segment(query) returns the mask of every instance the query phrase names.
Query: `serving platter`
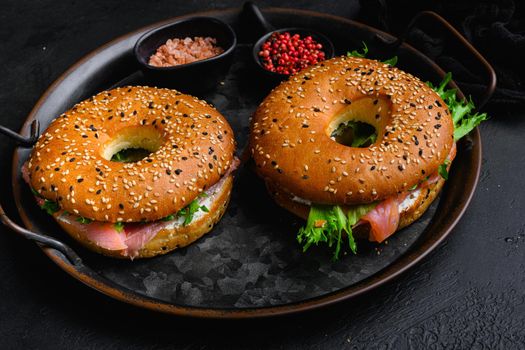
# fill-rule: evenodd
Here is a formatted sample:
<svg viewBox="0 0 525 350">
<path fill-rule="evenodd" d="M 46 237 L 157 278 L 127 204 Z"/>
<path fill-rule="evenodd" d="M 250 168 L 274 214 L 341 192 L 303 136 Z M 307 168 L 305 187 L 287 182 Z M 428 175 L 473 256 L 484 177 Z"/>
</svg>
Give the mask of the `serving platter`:
<svg viewBox="0 0 525 350">
<path fill-rule="evenodd" d="M 345 255 L 339 262 L 333 262 L 329 251 L 323 248 L 314 248 L 304 255 L 294 236 L 303 222 L 279 207 L 271 200 L 262 183 L 246 164 L 237 173 L 230 205 L 225 215 L 212 232 L 190 246 L 157 258 L 131 261 L 116 260 L 92 253 L 78 246 L 37 206 L 27 185 L 22 180 L 20 170 L 31 150 L 17 147 L 13 158 L 12 181 L 14 198 L 24 225 L 31 231 L 48 235 L 71 247 L 75 254 L 67 256 L 63 251 L 41 244 L 43 252 L 62 269 L 87 285 L 121 301 L 154 310 L 179 315 L 215 318 L 252 318 L 293 313 L 320 307 L 359 295 L 391 280 L 421 260 L 449 235 L 470 201 L 478 179 L 481 165 L 481 145 L 479 132 L 475 130 L 458 144 L 458 153 L 451 170 L 451 175 L 440 197 L 418 221 L 392 236 L 386 244 L 376 245 L 358 241 L 358 255 Z M 111 87 L 129 85 L 151 85 L 142 75 L 133 55 L 133 47 L 138 38 L 151 29 L 179 19 L 197 15 L 215 17 L 231 25 L 238 35 L 239 41 L 231 68 L 224 81 L 213 90 L 197 96 L 213 104 L 229 121 L 236 134 L 239 157 L 246 145 L 250 116 L 275 83 L 258 74 L 251 60 L 251 44 L 259 33 L 249 21 L 244 21 L 240 8 L 189 15 L 154 24 L 118 38 L 96 50 L 74 65 L 49 87 L 28 116 L 21 130 L 21 135 L 29 135 L 32 121 L 38 120 L 43 129 L 57 116 L 78 102 Z M 269 8 L 263 11 L 268 20 L 277 27 L 308 27 L 324 34 L 332 40 L 338 55 L 360 47 L 363 41 L 369 45 L 371 58 L 385 59 L 395 54 L 400 58 L 397 66 L 425 80 L 439 82 L 446 73 L 433 62 L 405 42 L 394 49 L 384 43 L 396 41 L 389 34 L 341 17 L 294 9 Z"/>
</svg>

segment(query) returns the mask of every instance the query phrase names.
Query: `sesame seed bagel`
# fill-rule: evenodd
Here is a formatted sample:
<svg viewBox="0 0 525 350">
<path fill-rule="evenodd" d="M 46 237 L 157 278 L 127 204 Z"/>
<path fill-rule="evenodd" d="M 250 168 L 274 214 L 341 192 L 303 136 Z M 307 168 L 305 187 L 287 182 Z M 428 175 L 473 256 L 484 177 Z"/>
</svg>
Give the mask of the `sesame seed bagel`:
<svg viewBox="0 0 525 350">
<path fill-rule="evenodd" d="M 105 91 L 76 105 L 71 109 L 54 120 L 40 137 L 34 148 L 27 163 L 30 183 L 42 198 L 57 202 L 62 209 L 91 220 L 106 222 L 130 222 L 155 221 L 174 213 L 190 204 L 199 194 L 219 181 L 230 170 L 234 157 L 235 142 L 232 130 L 222 115 L 207 103 L 194 97 L 182 94 L 174 90 L 134 86 Z M 123 163 L 111 161 L 111 156 L 126 148 L 143 148 L 153 153 L 138 162 Z"/>
<path fill-rule="evenodd" d="M 385 199 L 406 190 L 423 181 L 429 174 L 434 174 L 450 152 L 453 145 L 453 125 L 447 106 L 434 91 L 417 78 L 396 68 L 378 61 L 361 58 L 341 57 L 326 61 L 296 74 L 273 90 L 260 105 L 252 119 L 250 142 L 250 149 L 258 173 L 263 179 L 272 181 L 287 192 L 315 203 L 341 205 L 366 203 Z M 364 148 L 351 147 L 335 142 L 331 137 L 333 131 L 341 124 L 351 120 L 364 122 L 374 126 L 378 136 L 374 143 Z"/>
</svg>

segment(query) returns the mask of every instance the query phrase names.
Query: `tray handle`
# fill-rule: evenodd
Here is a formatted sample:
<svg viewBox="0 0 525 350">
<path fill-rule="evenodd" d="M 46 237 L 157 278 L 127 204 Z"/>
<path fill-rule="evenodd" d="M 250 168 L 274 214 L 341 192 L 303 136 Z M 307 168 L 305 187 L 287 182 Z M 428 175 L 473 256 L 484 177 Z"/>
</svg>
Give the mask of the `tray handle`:
<svg viewBox="0 0 525 350">
<path fill-rule="evenodd" d="M 0 221 L 6 226 L 18 234 L 28 239 L 55 249 L 64 254 L 73 265 L 78 265 L 82 263 L 80 258 L 70 247 L 58 240 L 46 235 L 34 232 L 20 226 L 8 217 L 0 202 Z M 19 147 L 30 148 L 35 144 L 39 137 L 40 125 L 37 119 L 30 124 L 30 135 L 27 137 L 13 131 L 5 127 L 0 125 L 0 133 L 15 141 Z"/>
<path fill-rule="evenodd" d="M 377 35 L 376 37 L 393 48 L 396 48 L 405 42 L 411 29 L 417 25 L 423 18 L 430 18 L 438 23 L 462 44 L 477 60 L 481 64 L 487 75 L 487 79 L 488 83 L 484 93 L 476 105 L 478 111 L 489 101 L 495 90 L 497 80 L 495 71 L 485 58 L 476 50 L 474 46 L 445 19 L 435 12 L 431 11 L 422 11 L 413 17 L 400 37 L 394 41 L 391 41 L 383 36 Z"/>
<path fill-rule="evenodd" d="M 31 148 L 35 144 L 38 139 L 40 131 L 40 125 L 38 120 L 34 120 L 30 126 L 30 135 L 27 137 L 19 134 L 5 127 L 0 125 L 0 133 L 10 138 L 14 141 L 21 147 L 27 148 Z"/>
<path fill-rule="evenodd" d="M 10 219 L 7 215 L 3 209 L 2 205 L 0 203 L 0 219 L 3 224 L 8 227 L 15 232 L 25 238 L 53 248 L 59 251 L 64 254 L 73 265 L 78 265 L 82 263 L 81 259 L 70 247 L 63 243 L 49 236 L 34 232 L 26 229 L 20 226 Z"/>
</svg>

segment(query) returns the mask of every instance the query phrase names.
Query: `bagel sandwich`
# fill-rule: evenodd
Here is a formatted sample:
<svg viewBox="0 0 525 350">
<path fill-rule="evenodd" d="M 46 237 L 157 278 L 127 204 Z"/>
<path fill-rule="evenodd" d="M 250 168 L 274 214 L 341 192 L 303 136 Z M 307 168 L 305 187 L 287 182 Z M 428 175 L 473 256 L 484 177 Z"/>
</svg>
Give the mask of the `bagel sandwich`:
<svg viewBox="0 0 525 350">
<path fill-rule="evenodd" d="M 39 205 L 74 239 L 93 251 L 116 258 L 138 258 L 153 257 L 190 244 L 212 229 L 213 225 L 219 221 L 229 202 L 234 172 L 238 162 L 234 155 L 235 143 L 233 132 L 226 120 L 219 112 L 202 100 L 172 90 L 138 86 L 129 86 L 102 92 L 91 98 L 81 102 L 54 120 L 39 138 L 22 170 L 23 177 L 30 187 Z"/>
<path fill-rule="evenodd" d="M 387 63 L 368 59 L 359 54 L 340 57 L 328 60 L 295 74 L 275 88 L 261 103 L 252 118 L 249 149 L 258 175 L 263 179 L 270 194 L 280 206 L 306 220 L 306 225 L 299 230 L 297 238 L 305 250 L 311 246 L 325 243 L 334 249 L 334 259 L 338 259 L 342 252 L 342 240 L 346 239 L 352 252 L 357 253 L 356 239 L 367 239 L 373 242 L 383 242 L 395 232 L 417 220 L 426 210 L 442 189 L 456 152 L 456 141 L 486 119 L 486 114 L 472 114 L 473 102 L 458 101 L 454 90 L 445 90 L 451 78 L 449 73 L 438 87 L 429 86 L 416 77 L 393 66 L 394 59 Z"/>
</svg>

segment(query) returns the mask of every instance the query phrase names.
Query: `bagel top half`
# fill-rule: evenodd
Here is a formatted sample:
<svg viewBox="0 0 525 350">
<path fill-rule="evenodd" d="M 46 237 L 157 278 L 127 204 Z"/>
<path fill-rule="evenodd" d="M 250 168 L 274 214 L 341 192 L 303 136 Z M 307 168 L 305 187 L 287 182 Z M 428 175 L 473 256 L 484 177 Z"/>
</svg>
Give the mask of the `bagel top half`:
<svg viewBox="0 0 525 350">
<path fill-rule="evenodd" d="M 438 170 L 439 165 L 444 162 L 453 145 L 453 124 L 447 106 L 433 90 L 417 78 L 401 70 L 378 61 L 351 57 L 338 57 L 309 68 L 295 75 L 275 88 L 260 105 L 253 117 L 252 121 L 249 147 L 259 175 L 274 185 L 297 196 L 316 203 L 333 204 L 357 204 L 381 200 L 410 188 Z M 337 126 L 349 120 L 363 121 L 374 126 L 378 136 L 376 142 L 365 148 L 350 147 L 336 142 L 329 137 Z"/>
<path fill-rule="evenodd" d="M 31 186 L 44 198 L 57 202 L 63 210 L 97 221 L 123 222 L 155 221 L 174 213 L 191 203 L 200 193 L 218 182 L 223 175 L 227 173 L 233 161 L 235 145 L 233 132 L 226 120 L 219 112 L 205 102 L 194 97 L 182 94 L 174 90 L 134 86 L 105 91 L 76 105 L 71 109 L 54 120 L 40 137 L 27 162 Z M 112 155 L 125 148 L 145 148 L 153 153 L 138 162 L 123 163 L 111 161 Z"/>
</svg>

